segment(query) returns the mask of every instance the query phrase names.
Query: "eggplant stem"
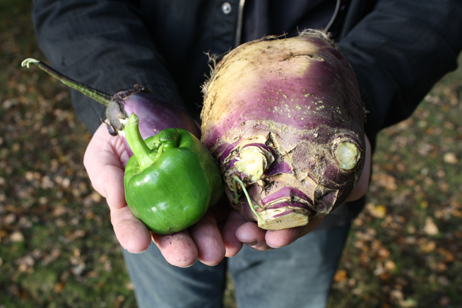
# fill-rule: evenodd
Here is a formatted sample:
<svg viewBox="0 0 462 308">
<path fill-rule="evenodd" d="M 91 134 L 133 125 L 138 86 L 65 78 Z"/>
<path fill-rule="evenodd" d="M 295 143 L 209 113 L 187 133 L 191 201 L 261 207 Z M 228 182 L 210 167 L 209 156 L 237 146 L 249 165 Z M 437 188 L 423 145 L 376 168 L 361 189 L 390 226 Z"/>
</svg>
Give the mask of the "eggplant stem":
<svg viewBox="0 0 462 308">
<path fill-rule="evenodd" d="M 100 91 L 78 82 L 60 73 L 54 69 L 42 62 L 38 60 L 31 58 L 26 58 L 21 64 L 21 66 L 29 68 L 30 64 L 34 64 L 44 71 L 58 80 L 62 83 L 72 88 L 93 99 L 106 106 L 108 106 L 112 96 L 106 93 Z"/>
<path fill-rule="evenodd" d="M 249 195 L 245 187 L 243 182 L 235 175 L 233 177 L 234 182 L 233 183 L 234 188 L 237 188 L 235 186 L 235 182 L 237 182 L 240 184 L 243 191 L 246 197 L 250 207 L 252 211 L 264 225 L 265 221 L 256 211 L 252 203 Z M 235 190 L 235 196 L 237 197 L 236 189 Z M 237 198 L 236 199 L 237 202 Z"/>
</svg>

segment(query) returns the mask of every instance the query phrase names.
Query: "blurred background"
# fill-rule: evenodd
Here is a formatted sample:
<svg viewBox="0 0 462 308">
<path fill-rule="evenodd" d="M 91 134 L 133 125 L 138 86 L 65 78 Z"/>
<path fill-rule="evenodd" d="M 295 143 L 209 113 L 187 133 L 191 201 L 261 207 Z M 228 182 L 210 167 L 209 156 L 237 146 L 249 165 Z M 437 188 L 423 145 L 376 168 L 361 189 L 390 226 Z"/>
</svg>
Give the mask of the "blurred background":
<svg viewBox="0 0 462 308">
<path fill-rule="evenodd" d="M 21 60 L 30 57 L 47 61 L 37 46 L 31 19 L 32 2 L 23 0 L 0 0 L 0 172 L 0 308 L 23 307 L 136 307 L 133 288 L 126 271 L 119 245 L 114 237 L 107 207 L 103 199 L 93 190 L 83 167 L 83 153 L 91 137 L 73 112 L 68 89 L 35 67 L 28 70 L 20 67 Z M 374 160 L 372 182 L 366 209 L 355 221 L 335 279 L 329 308 L 358 307 L 462 307 L 462 134 L 462 68 L 448 75 L 436 85 L 410 119 L 381 132 Z M 231 281 L 226 291 L 225 308 L 235 307 Z"/>
</svg>

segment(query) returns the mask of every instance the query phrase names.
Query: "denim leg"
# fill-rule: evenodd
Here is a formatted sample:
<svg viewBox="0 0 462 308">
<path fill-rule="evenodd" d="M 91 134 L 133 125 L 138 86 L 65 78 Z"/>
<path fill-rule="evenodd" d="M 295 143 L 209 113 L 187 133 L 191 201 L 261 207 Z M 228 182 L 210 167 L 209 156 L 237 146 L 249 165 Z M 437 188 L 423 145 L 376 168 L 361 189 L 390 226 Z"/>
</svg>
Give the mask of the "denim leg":
<svg viewBox="0 0 462 308">
<path fill-rule="evenodd" d="M 152 243 L 146 251 L 140 254 L 132 254 L 123 249 L 125 261 L 132 281 L 135 287 L 135 293 L 139 308 L 169 308 L 178 307 L 190 308 L 199 307 L 203 308 L 208 307 L 213 308 L 222 307 L 222 300 L 226 277 L 226 260 L 214 267 L 207 266 L 197 261 L 190 267 L 184 269 L 172 266 L 167 263 L 156 246 Z"/>
<path fill-rule="evenodd" d="M 288 246 L 269 251 L 256 251 L 246 246 L 240 251 L 238 255 L 228 260 L 228 269 L 235 284 L 236 300 L 239 308 L 257 308 L 262 307 L 273 308 L 320 308 L 326 306 L 331 284 L 351 225 L 313 231 Z"/>
</svg>

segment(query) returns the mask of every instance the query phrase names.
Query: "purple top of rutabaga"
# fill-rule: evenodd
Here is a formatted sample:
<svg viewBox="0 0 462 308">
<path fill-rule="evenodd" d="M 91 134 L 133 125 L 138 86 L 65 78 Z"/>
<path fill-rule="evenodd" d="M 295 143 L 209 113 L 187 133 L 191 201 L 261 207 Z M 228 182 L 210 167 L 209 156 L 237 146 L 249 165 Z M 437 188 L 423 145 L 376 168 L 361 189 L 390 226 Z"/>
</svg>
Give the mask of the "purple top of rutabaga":
<svg viewBox="0 0 462 308">
<path fill-rule="evenodd" d="M 229 108 L 222 115 L 220 120 L 215 122 L 220 124 L 209 127 L 203 141 L 208 147 L 213 147 L 218 137 L 228 135 L 225 133 L 237 130 L 243 126 L 249 129 L 247 122 L 275 122 L 295 129 L 306 130 L 313 130 L 323 125 L 343 129 L 352 130 L 358 133 L 362 131 L 364 118 L 361 101 L 357 91 L 357 85 L 353 70 L 346 59 L 342 56 L 340 52 L 321 41 L 317 40 L 312 42 L 319 48 L 315 55 L 303 55 L 312 58 L 309 62 L 309 67 L 304 74 L 293 76 L 286 74 L 282 70 L 264 71 L 264 64 L 261 64 L 262 68 L 256 67 L 258 78 L 251 84 L 245 83 L 239 84 L 239 90 L 232 94 L 233 108 Z"/>
</svg>

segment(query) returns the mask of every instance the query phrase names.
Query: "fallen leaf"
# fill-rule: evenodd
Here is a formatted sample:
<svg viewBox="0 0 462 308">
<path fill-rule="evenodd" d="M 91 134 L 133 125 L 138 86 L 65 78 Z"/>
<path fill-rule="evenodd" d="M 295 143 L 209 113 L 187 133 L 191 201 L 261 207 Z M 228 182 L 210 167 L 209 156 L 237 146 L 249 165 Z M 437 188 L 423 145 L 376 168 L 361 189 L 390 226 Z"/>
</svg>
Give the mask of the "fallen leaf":
<svg viewBox="0 0 462 308">
<path fill-rule="evenodd" d="M 334 280 L 334 282 L 340 282 L 345 281 L 349 278 L 348 277 L 346 270 L 340 269 L 335 273 Z"/>
<path fill-rule="evenodd" d="M 384 266 L 386 270 L 391 272 L 392 271 L 396 268 L 396 264 L 392 261 L 391 260 L 387 260 L 384 265 Z"/>
<path fill-rule="evenodd" d="M 20 242 L 24 241 L 24 237 L 22 233 L 18 231 L 13 232 L 10 236 L 10 240 L 13 242 Z"/>
<path fill-rule="evenodd" d="M 16 220 L 16 215 L 13 213 L 9 213 L 11 214 L 6 215 L 3 219 L 4 224 L 8 226 L 8 225 L 12 225 Z"/>
<path fill-rule="evenodd" d="M 457 164 L 458 160 L 455 154 L 451 152 L 447 152 L 449 153 L 445 153 L 443 158 L 446 163 L 453 164 Z"/>
<path fill-rule="evenodd" d="M 455 258 L 453 254 L 449 251 L 448 250 L 443 248 L 440 248 L 436 251 L 445 257 L 445 260 L 442 262 L 448 263 L 454 261 Z"/>
<path fill-rule="evenodd" d="M 441 286 L 446 287 L 451 285 L 451 283 L 447 277 L 445 276 L 439 276 L 437 279 L 438 284 Z"/>
<path fill-rule="evenodd" d="M 61 252 L 59 249 L 56 248 L 52 250 L 51 253 L 45 256 L 41 263 L 46 266 L 55 260 L 60 256 Z"/>
<path fill-rule="evenodd" d="M 384 218 L 387 212 L 387 208 L 385 206 L 381 205 L 378 205 L 370 209 L 370 213 L 373 217 L 381 219 Z"/>
<path fill-rule="evenodd" d="M 385 273 L 384 267 L 383 266 L 381 262 L 378 262 L 374 271 L 373 270 L 373 274 L 376 276 L 379 276 Z"/>
<path fill-rule="evenodd" d="M 80 263 L 75 266 L 71 268 L 71 271 L 74 275 L 79 276 L 81 275 L 86 266 L 85 263 Z"/>
<path fill-rule="evenodd" d="M 63 290 L 65 286 L 65 283 L 63 282 L 59 282 L 55 285 L 54 290 L 57 293 L 61 293 Z"/>
<path fill-rule="evenodd" d="M 423 252 L 428 253 L 432 251 L 436 248 L 436 245 L 434 241 L 429 241 L 431 242 L 426 242 L 420 243 L 420 248 Z"/>
<path fill-rule="evenodd" d="M 428 204 L 429 205 L 427 201 L 423 201 L 420 203 L 420 207 L 423 209 L 424 209 L 428 208 Z"/>
<path fill-rule="evenodd" d="M 388 191 L 393 191 L 397 189 L 396 179 L 392 176 L 387 174 L 381 173 L 379 174 L 373 175 L 373 180 L 376 184 L 378 186 L 383 187 Z"/>
<path fill-rule="evenodd" d="M 19 265 L 19 271 L 21 272 L 25 272 L 35 264 L 35 261 L 30 255 L 23 257 L 16 260 L 15 263 L 15 264 Z"/>
<path fill-rule="evenodd" d="M 446 296 L 445 296 L 441 298 L 439 302 L 440 304 L 440 305 L 444 307 L 449 305 L 450 303 L 450 299 Z"/>
<path fill-rule="evenodd" d="M 114 305 L 115 308 L 117 308 L 121 307 L 121 304 L 125 301 L 125 297 L 123 295 L 119 295 L 117 298 L 116 303 Z"/>
<path fill-rule="evenodd" d="M 436 225 L 431 217 L 427 217 L 426 220 L 424 228 L 425 233 L 428 235 L 435 235 L 439 233 L 439 231 L 437 225 Z"/>
<path fill-rule="evenodd" d="M 67 212 L 67 208 L 66 207 L 62 205 L 58 205 L 58 206 L 54 208 L 53 213 L 53 217 L 58 217 L 63 215 Z"/>
</svg>

